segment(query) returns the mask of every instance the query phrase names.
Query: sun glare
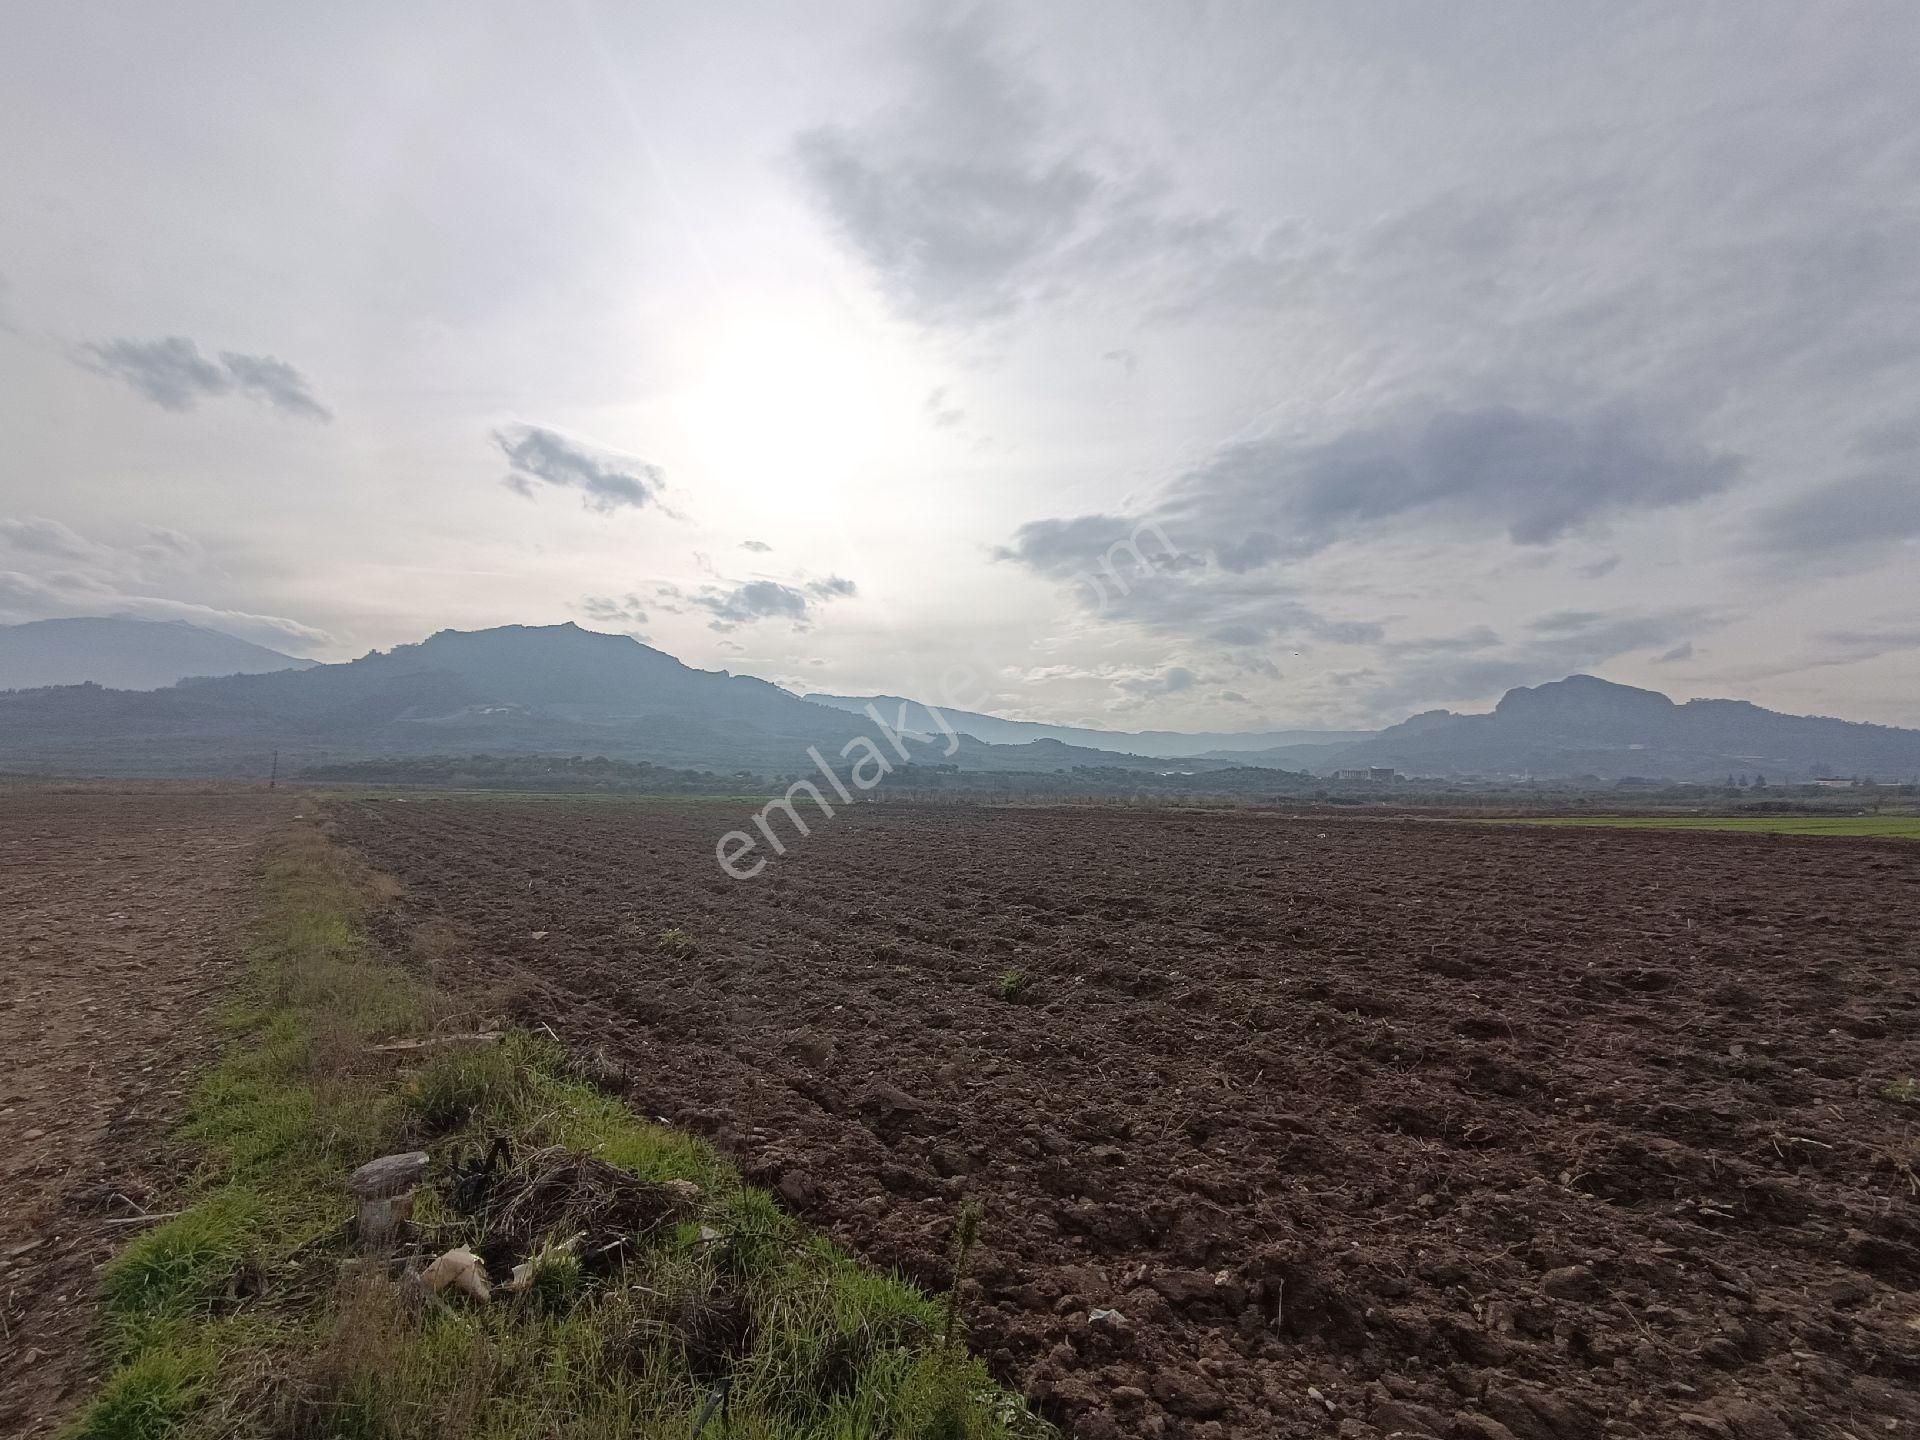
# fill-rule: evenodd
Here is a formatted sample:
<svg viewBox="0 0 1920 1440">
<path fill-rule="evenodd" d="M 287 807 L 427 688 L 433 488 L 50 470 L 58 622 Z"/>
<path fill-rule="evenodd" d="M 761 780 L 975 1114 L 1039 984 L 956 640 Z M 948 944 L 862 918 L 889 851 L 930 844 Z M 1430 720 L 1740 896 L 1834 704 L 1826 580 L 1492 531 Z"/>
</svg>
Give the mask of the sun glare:
<svg viewBox="0 0 1920 1440">
<path fill-rule="evenodd" d="M 694 378 L 676 405 L 691 459 L 708 479 L 758 506 L 796 511 L 817 506 L 824 497 L 842 498 L 880 460 L 913 443 L 927 384 L 914 378 L 921 367 L 846 326 L 827 323 L 807 314 L 758 311 L 724 320 L 700 348 Z"/>
</svg>

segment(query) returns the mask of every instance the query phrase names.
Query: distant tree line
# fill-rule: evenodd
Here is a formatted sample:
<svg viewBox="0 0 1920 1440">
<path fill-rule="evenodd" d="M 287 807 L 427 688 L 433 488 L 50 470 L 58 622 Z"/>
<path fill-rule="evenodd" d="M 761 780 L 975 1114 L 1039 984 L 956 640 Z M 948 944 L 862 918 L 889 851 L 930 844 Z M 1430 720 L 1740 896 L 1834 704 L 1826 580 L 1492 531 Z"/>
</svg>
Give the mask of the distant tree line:
<svg viewBox="0 0 1920 1440">
<path fill-rule="evenodd" d="M 1920 784 L 1866 786 L 1844 791 L 1762 783 L 1686 784 L 1638 776 L 1610 782 L 1593 776 L 1537 781 L 1400 779 L 1390 782 L 1343 781 L 1263 767 L 1232 767 L 1191 772 L 1170 768 L 1086 765 L 1033 771 L 972 770 L 949 763 L 898 764 L 868 797 L 925 800 L 997 800 L 1072 799 L 1116 803 L 1290 803 L 1448 810 L 1683 808 L 1758 813 L 1821 813 L 1920 797 Z M 688 769 L 605 757 L 483 753 L 464 756 L 412 756 L 309 764 L 298 773 L 301 780 L 318 783 L 553 792 L 762 796 L 780 794 L 795 780 L 819 778 L 811 769 L 768 775 L 749 770 Z"/>
<path fill-rule="evenodd" d="M 482 755 L 401 757 L 309 765 L 300 772 L 301 779 L 313 782 L 453 788 L 555 791 L 598 791 L 655 794 L 756 794 L 766 789 L 769 782 L 746 771 L 722 773 L 701 769 L 676 769 L 642 761 L 614 760 L 604 756 Z"/>
</svg>

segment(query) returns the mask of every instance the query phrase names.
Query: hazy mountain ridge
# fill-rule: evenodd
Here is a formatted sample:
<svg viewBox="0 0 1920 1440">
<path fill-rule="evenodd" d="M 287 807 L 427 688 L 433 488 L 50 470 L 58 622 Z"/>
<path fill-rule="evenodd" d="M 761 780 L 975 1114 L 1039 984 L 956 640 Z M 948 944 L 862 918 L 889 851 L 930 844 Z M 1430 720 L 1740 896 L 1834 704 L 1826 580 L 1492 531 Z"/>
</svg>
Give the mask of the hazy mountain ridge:
<svg viewBox="0 0 1920 1440">
<path fill-rule="evenodd" d="M 1905 780 L 1920 772 L 1920 731 L 1823 717 L 1786 715 L 1740 700 L 1698 699 L 1678 704 L 1664 694 L 1578 674 L 1556 682 L 1510 690 L 1490 713 L 1427 712 L 1326 757 L 1316 770 L 1389 766 L 1414 774 L 1438 776 L 1486 775 L 1593 776 L 1608 780 L 1638 776 L 1710 781 L 1731 774 L 1761 775 L 1776 782 L 1838 776 Z"/>
<path fill-rule="evenodd" d="M 855 736 L 866 736 L 897 761 L 886 726 L 925 738 L 908 742 L 912 763 L 983 772 L 1071 771 L 1077 767 L 1202 775 L 1259 767 L 1273 772 L 1276 789 L 1292 784 L 1278 773 L 1386 766 L 1412 776 L 1646 777 L 1712 781 L 1733 772 L 1784 782 L 1828 773 L 1903 780 L 1920 771 L 1920 731 L 1775 713 L 1741 700 L 1675 702 L 1663 695 L 1584 676 L 1512 691 L 1485 715 L 1430 711 L 1352 742 L 1299 739 L 1331 732 L 1271 732 L 1243 735 L 1100 732 L 949 711 L 938 714 L 900 697 L 825 705 L 754 677 L 697 669 L 631 638 L 566 625 L 450 631 L 346 663 L 189 681 L 143 692 L 82 685 L 0 693 L 0 767 L 117 773 L 262 773 L 277 749 L 289 767 L 373 758 L 487 753 L 603 756 L 688 768 L 793 775 L 812 773 L 811 748 L 832 762 Z M 1106 745 L 1076 744 L 1054 735 L 998 744 L 991 736 L 1030 736 L 1035 729 L 1100 737 Z M 1296 740 L 1253 750 L 1238 744 L 1277 737 Z M 1142 752 L 1171 743 L 1186 748 L 1179 756 Z"/>
<path fill-rule="evenodd" d="M 0 690 L 17 690 L 91 683 L 118 690 L 158 690 L 190 677 L 259 673 L 312 667 L 316 663 L 183 621 L 158 621 L 121 617 L 79 617 L 0 625 Z"/>
<path fill-rule="evenodd" d="M 88 684 L 0 694 L 0 766 L 161 773 L 260 771 L 277 750 L 289 766 L 373 757 L 490 752 L 603 755 L 691 767 L 797 774 L 813 770 L 810 747 L 832 760 L 857 735 L 891 747 L 880 725 L 868 718 L 813 704 L 761 678 L 697 669 L 629 637 L 596 633 L 567 625 L 439 632 L 425 640 L 348 662 L 272 673 L 192 680 L 160 691 L 124 691 Z M 1158 760 L 1059 745 L 1007 747 L 939 734 L 910 748 L 914 762 L 993 770 L 1057 769 L 1084 763 L 1153 769 Z"/>
</svg>

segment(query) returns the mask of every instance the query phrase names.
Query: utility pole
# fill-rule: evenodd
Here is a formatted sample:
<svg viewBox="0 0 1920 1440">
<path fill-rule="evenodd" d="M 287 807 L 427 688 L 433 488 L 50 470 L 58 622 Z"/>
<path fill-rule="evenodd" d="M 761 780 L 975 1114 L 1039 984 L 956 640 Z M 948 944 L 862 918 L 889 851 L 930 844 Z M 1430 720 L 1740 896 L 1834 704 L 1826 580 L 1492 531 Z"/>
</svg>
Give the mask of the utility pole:
<svg viewBox="0 0 1920 1440">
<path fill-rule="evenodd" d="M 278 751 L 274 750 L 272 758 L 272 765 L 269 786 L 270 791 L 275 789 L 277 784 L 278 755 Z"/>
</svg>

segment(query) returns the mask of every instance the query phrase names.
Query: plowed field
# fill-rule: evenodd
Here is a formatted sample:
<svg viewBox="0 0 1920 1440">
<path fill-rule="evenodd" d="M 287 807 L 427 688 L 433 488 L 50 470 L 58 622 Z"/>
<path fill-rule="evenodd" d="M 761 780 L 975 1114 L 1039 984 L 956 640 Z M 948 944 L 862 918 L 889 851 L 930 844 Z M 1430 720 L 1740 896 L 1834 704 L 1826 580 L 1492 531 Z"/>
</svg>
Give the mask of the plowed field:
<svg viewBox="0 0 1920 1440">
<path fill-rule="evenodd" d="M 1867 1436 L 1920 1433 L 1920 1110 L 1896 1084 L 1920 1073 L 1920 847 L 1889 842 L 1092 809 L 853 806 L 748 882 L 721 874 L 713 845 L 746 817 L 722 805 L 442 800 L 342 805 L 342 832 L 411 888 L 393 933 L 430 933 L 435 964 L 458 981 L 510 986 L 519 1015 L 607 1058 L 642 1107 L 710 1136 L 791 1206 L 865 1256 L 943 1286 L 951 1223 L 965 1197 L 985 1204 L 984 1240 L 964 1292 L 976 1342 L 998 1370 L 1077 1436 Z M 691 954 L 658 948 L 670 928 L 690 938 Z"/>
</svg>

